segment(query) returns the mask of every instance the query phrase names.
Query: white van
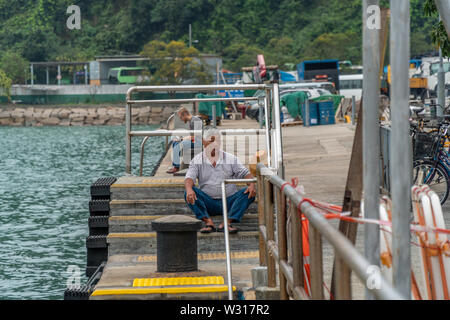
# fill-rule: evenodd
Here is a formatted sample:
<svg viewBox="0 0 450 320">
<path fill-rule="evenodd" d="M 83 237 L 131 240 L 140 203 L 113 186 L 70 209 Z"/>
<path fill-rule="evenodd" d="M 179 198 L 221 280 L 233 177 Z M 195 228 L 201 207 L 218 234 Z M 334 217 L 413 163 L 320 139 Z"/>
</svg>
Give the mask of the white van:
<svg viewBox="0 0 450 320">
<path fill-rule="evenodd" d="M 324 89 L 329 91 L 333 94 L 334 94 L 336 90 L 335 89 L 334 84 L 330 82 L 324 82 L 315 81 L 311 82 L 306 82 L 279 84 L 280 92 L 287 90 L 302 89 Z"/>
<path fill-rule="evenodd" d="M 363 81 L 363 75 L 361 74 L 355 74 L 351 75 L 343 75 L 339 76 L 340 88 L 340 94 L 344 96 L 346 98 L 352 98 L 352 96 L 355 96 L 356 100 L 360 100 L 362 95 Z"/>
</svg>

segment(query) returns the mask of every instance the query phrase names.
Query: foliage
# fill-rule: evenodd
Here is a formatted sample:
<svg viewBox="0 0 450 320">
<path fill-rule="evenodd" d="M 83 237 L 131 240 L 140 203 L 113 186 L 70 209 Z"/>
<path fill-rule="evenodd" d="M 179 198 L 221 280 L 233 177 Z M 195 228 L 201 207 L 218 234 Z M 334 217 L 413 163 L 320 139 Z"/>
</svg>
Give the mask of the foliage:
<svg viewBox="0 0 450 320">
<path fill-rule="evenodd" d="M 12 80 L 8 77 L 4 71 L 0 69 L 0 89 L 3 89 L 1 90 L 0 91 L 1 95 L 6 95 L 9 101 L 10 99 L 10 91 L 12 84 Z"/>
<path fill-rule="evenodd" d="M 205 84 L 211 81 L 203 66 L 194 58 L 199 57 L 199 51 L 192 47 L 186 47 L 185 43 L 178 41 L 172 41 L 167 44 L 163 41 L 153 40 L 146 44 L 140 54 L 143 56 L 150 58 L 150 65 L 154 72 L 150 78 L 150 83 L 155 84 L 180 84 L 188 82 L 195 84 Z"/>
<path fill-rule="evenodd" d="M 357 34 L 353 32 L 346 32 L 344 33 L 325 33 L 316 38 L 311 44 L 311 46 L 305 51 L 306 59 L 334 59 L 356 61 L 360 60 L 360 55 L 359 51 L 355 49 L 361 41 L 361 37 Z"/>
<path fill-rule="evenodd" d="M 255 65 L 256 54 L 265 54 L 267 64 L 285 65 L 298 63 L 307 58 L 314 57 L 322 59 L 332 57 L 351 61 L 355 64 L 361 63 L 361 0 L 158 0 L 0 0 L 0 47 L 16 52 L 29 61 L 43 61 L 67 59 L 72 61 L 93 59 L 97 55 L 136 53 L 143 51 L 145 45 L 154 40 L 168 43 L 173 40 L 188 43 L 188 26 L 192 25 L 193 39 L 199 41 L 194 46 L 201 52 L 223 55 L 225 68 L 238 72 L 242 67 Z M 438 25 L 433 0 L 411 0 L 411 54 L 415 55 L 435 50 L 434 44 L 440 43 L 445 51 L 449 44 Z M 66 28 L 67 7 L 73 4 L 81 7 L 81 30 L 70 30 Z M 390 1 L 382 0 L 382 4 L 387 6 Z M 428 16 L 423 12 L 427 10 Z"/>
<path fill-rule="evenodd" d="M 447 32 L 442 21 L 437 22 L 437 18 L 439 13 L 435 4 L 434 0 L 426 0 L 424 7 L 424 11 L 427 16 L 435 19 L 436 23 L 434 23 L 432 28 L 431 37 L 433 42 L 436 46 L 441 48 L 443 55 L 449 57 L 450 55 L 450 37 Z"/>
<path fill-rule="evenodd" d="M 27 79 L 29 63 L 26 59 L 24 59 L 19 53 L 12 51 L 5 52 L 0 60 L 0 67 L 5 73 L 14 83 L 19 84 L 25 84 Z"/>
</svg>

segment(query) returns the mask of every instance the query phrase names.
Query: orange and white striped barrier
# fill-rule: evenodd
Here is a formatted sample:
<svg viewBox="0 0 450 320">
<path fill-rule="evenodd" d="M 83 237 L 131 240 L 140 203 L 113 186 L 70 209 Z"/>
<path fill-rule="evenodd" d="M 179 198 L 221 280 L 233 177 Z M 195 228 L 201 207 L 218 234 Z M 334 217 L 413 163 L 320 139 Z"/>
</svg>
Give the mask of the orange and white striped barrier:
<svg viewBox="0 0 450 320">
<path fill-rule="evenodd" d="M 444 234 L 437 232 L 432 232 L 433 229 L 445 229 L 445 224 L 441 205 L 437 194 L 426 185 L 414 186 L 412 189 L 412 195 L 413 207 L 415 219 L 419 225 L 428 229 L 428 231 L 417 232 L 421 248 L 420 253 L 422 260 L 422 277 L 426 287 L 426 299 L 433 300 L 449 300 L 450 284 L 450 261 L 449 242 L 447 238 Z"/>
</svg>

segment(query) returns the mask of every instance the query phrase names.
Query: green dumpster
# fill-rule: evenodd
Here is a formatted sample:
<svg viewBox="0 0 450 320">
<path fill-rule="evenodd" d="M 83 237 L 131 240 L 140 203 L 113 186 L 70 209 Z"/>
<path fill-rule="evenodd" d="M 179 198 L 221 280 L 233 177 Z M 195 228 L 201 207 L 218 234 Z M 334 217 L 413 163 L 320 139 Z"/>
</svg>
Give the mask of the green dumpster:
<svg viewBox="0 0 450 320">
<path fill-rule="evenodd" d="M 226 106 L 225 102 L 221 101 L 214 101 L 208 102 L 210 101 L 206 102 L 200 102 L 198 106 L 198 111 L 200 114 L 207 115 L 211 120 L 212 116 L 212 106 L 216 104 L 216 117 L 222 117 Z M 223 98 L 222 96 L 216 95 L 212 95 L 198 94 L 197 93 L 196 98 L 202 99 L 211 98 Z"/>
</svg>

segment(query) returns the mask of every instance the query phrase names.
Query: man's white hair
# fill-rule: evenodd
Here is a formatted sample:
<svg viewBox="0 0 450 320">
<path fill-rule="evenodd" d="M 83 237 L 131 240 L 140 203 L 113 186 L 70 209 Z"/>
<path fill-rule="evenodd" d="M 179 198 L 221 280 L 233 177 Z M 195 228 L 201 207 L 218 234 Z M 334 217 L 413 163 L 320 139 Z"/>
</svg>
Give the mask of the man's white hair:
<svg viewBox="0 0 450 320">
<path fill-rule="evenodd" d="M 219 141 L 220 141 L 221 132 L 217 128 L 211 127 L 206 127 L 203 132 L 203 139 L 205 140 L 209 140 L 209 138 L 213 136 L 218 137 Z"/>
</svg>

